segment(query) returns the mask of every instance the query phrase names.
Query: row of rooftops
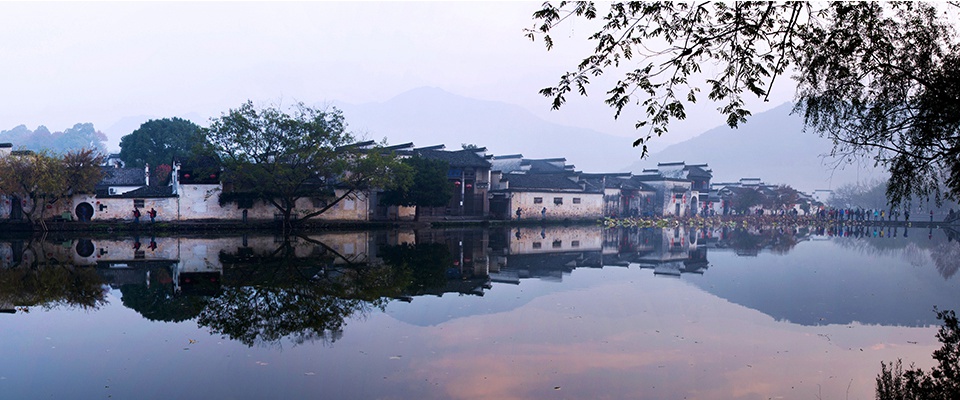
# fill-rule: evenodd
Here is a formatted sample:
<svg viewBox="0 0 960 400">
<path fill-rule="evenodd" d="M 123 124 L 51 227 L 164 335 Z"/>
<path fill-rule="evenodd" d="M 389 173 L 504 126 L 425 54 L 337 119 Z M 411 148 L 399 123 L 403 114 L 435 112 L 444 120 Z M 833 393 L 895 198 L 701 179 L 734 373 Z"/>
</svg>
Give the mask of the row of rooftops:
<svg viewBox="0 0 960 400">
<path fill-rule="evenodd" d="M 502 189 L 546 189 L 562 191 L 582 191 L 599 193 L 608 188 L 644 191 L 655 191 L 647 182 L 657 181 L 684 181 L 696 179 L 707 181 L 712 177 L 712 171 L 707 164 L 686 164 L 682 162 L 658 163 L 658 168 L 644 170 L 642 174 L 636 175 L 629 172 L 607 173 L 586 173 L 576 170 L 574 165 L 568 165 L 565 158 L 560 157 L 554 158 L 532 159 L 524 158 L 522 154 L 490 155 L 486 147 L 480 147 L 457 150 L 446 150 L 446 146 L 442 144 L 422 147 L 417 147 L 411 142 L 394 145 L 381 147 L 379 151 L 390 152 L 403 156 L 418 155 L 426 158 L 446 161 L 453 169 L 469 168 L 488 169 L 492 172 L 498 174 L 505 185 L 495 185 L 492 190 L 498 186 Z M 341 149 L 354 148 L 371 149 L 376 145 L 376 141 L 370 140 L 339 147 Z M 143 171 L 126 171 L 128 179 L 117 176 L 118 180 L 129 182 L 142 179 Z M 120 171 L 114 170 L 107 175 L 120 175 Z"/>
<path fill-rule="evenodd" d="M 566 159 L 561 157 L 537 159 L 524 158 L 522 154 L 490 155 L 485 147 L 446 151 L 444 145 L 416 147 L 412 142 L 380 148 L 387 151 L 402 155 L 419 155 L 426 158 L 442 160 L 448 162 L 451 168 L 478 168 L 487 169 L 500 178 L 500 182 L 493 182 L 491 189 L 497 190 L 522 189 L 546 189 L 560 191 L 582 191 L 600 193 L 605 189 L 616 188 L 650 191 L 656 190 L 644 182 L 663 181 L 680 181 L 697 180 L 707 183 L 712 177 L 712 172 L 706 164 L 694 164 L 688 165 L 683 162 L 659 163 L 657 169 L 646 170 L 637 176 L 629 172 L 615 173 L 585 173 L 568 164 Z M 349 145 L 353 147 L 370 148 L 376 145 L 373 140 Z"/>
<path fill-rule="evenodd" d="M 565 191 L 601 192 L 605 189 L 617 188 L 626 190 L 649 191 L 655 190 L 647 183 L 657 181 L 700 181 L 706 183 L 712 178 L 712 171 L 707 164 L 688 164 L 681 162 L 658 163 L 657 168 L 644 169 L 640 175 L 628 172 L 608 173 L 586 173 L 576 170 L 574 165 L 568 165 L 565 158 L 527 159 L 522 154 L 496 155 L 487 154 L 487 148 L 479 147 L 448 151 L 444 144 L 422 147 L 417 147 L 411 142 L 382 147 L 380 151 L 395 153 L 402 156 L 418 155 L 426 158 L 446 161 L 452 168 L 469 168 L 488 169 L 493 173 L 498 174 L 503 185 L 494 182 L 491 189 L 547 189 Z M 139 168 L 104 168 L 105 176 L 99 187 L 119 185 L 145 185 L 145 177 L 149 172 Z M 725 187 L 761 188 L 770 186 L 763 183 L 760 178 L 743 178 L 738 181 L 710 183 L 710 191 L 715 192 Z M 343 146 L 338 149 L 358 148 L 371 150 L 377 144 L 372 139 Z M 11 143 L 0 143 L 0 150 L 12 148 Z M 109 165 L 116 165 L 117 156 L 111 154 Z"/>
</svg>

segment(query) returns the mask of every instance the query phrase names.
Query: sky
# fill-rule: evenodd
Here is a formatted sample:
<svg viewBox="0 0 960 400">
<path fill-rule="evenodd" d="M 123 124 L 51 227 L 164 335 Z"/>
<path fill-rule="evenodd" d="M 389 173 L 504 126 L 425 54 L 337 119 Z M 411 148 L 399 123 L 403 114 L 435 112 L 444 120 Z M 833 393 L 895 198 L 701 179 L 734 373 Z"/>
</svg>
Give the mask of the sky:
<svg viewBox="0 0 960 400">
<path fill-rule="evenodd" d="M 458 95 L 519 105 L 550 122 L 592 129 L 619 136 L 633 136 L 638 107 L 614 121 L 612 110 L 602 103 L 606 83 L 612 82 L 613 74 L 599 78 L 587 98 L 574 97 L 559 111 L 550 111 L 550 102 L 536 91 L 551 85 L 590 51 L 591 23 L 579 20 L 555 32 L 556 47 L 550 51 L 525 37 L 522 29 L 535 25 L 531 15 L 541 2 L 294 2 L 290 3 L 226 2 L 124 2 L 0 3 L 0 131 L 23 124 L 32 130 L 41 124 L 53 131 L 65 129 L 79 122 L 89 122 L 115 139 L 130 132 L 110 132 L 124 118 L 186 117 L 206 126 L 206 121 L 250 99 L 258 104 L 303 102 L 309 104 L 382 102 L 410 89 L 426 86 L 438 87 Z M 690 112 L 691 118 L 671 128 L 671 136 L 660 138 L 662 145 L 679 142 L 724 122 L 713 105 L 703 104 Z M 769 103 L 753 105 L 755 113 L 790 100 L 793 94 L 789 85 L 781 85 Z"/>
</svg>

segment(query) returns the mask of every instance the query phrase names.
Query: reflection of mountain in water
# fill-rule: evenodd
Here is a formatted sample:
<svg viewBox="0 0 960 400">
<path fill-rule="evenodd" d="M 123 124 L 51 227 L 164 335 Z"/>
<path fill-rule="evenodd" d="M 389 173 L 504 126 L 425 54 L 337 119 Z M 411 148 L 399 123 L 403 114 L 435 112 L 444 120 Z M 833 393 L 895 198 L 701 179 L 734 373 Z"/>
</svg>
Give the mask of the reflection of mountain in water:
<svg viewBox="0 0 960 400">
<path fill-rule="evenodd" d="M 953 246 L 954 252 L 958 244 L 949 242 L 943 235 L 928 235 L 915 229 L 904 238 L 902 228 L 899 235 L 875 233 L 870 229 L 863 232 L 839 230 L 833 240 L 813 240 L 795 248 L 789 255 L 779 256 L 772 252 L 762 253 L 756 258 L 744 258 L 722 251 L 711 251 L 712 274 L 688 281 L 704 290 L 738 304 L 760 311 L 777 319 L 805 325 L 842 324 L 857 322 L 868 324 L 918 326 L 937 324 L 932 308 L 960 308 L 960 296 L 956 295 L 959 283 L 942 274 L 942 269 L 931 261 L 931 256 L 945 246 Z"/>
</svg>

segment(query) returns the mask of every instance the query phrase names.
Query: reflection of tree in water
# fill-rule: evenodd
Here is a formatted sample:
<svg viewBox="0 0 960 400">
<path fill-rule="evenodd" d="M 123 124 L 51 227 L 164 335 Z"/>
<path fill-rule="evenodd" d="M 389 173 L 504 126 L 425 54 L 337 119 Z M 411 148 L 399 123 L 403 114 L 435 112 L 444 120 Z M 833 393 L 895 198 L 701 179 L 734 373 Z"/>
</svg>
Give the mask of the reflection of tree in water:
<svg viewBox="0 0 960 400">
<path fill-rule="evenodd" d="M 945 279 L 950 279 L 960 268 L 960 243 L 950 241 L 938 244 L 931 251 L 931 257 L 940 275 Z"/>
<path fill-rule="evenodd" d="M 197 317 L 210 300 L 207 296 L 175 295 L 174 288 L 170 271 L 166 268 L 157 268 L 150 271 L 150 284 L 125 284 L 120 287 L 123 305 L 136 311 L 149 320 L 153 321 L 180 322 Z"/>
<path fill-rule="evenodd" d="M 894 258 L 899 256 L 913 265 L 918 266 L 926 263 L 924 256 L 918 255 L 923 253 L 925 249 L 912 242 L 904 242 L 889 240 L 882 238 L 865 237 L 838 237 L 834 239 L 834 242 L 843 248 L 857 252 L 863 255 Z M 920 262 L 920 264 L 912 264 L 915 262 Z"/>
<path fill-rule="evenodd" d="M 379 254 L 385 263 L 391 266 L 396 270 L 409 275 L 409 282 L 406 289 L 408 295 L 418 295 L 430 292 L 429 290 L 444 287 L 447 283 L 447 269 L 453 265 L 454 259 L 447 246 L 440 243 L 422 243 L 415 245 L 406 245 L 386 246 L 380 247 Z"/>
<path fill-rule="evenodd" d="M 798 242 L 797 237 L 793 229 L 774 227 L 767 227 L 754 230 L 739 228 L 726 231 L 723 236 L 723 245 L 734 249 L 739 254 L 757 254 L 761 249 L 768 248 L 773 252 L 779 254 L 786 254 L 795 247 Z"/>
<path fill-rule="evenodd" d="M 24 307 L 41 306 L 45 308 L 66 307 L 76 307 L 84 309 L 96 309 L 106 303 L 104 285 L 103 281 L 94 268 L 68 264 L 54 258 L 39 260 L 34 254 L 48 254 L 44 247 L 53 245 L 41 241 L 32 241 L 20 250 L 16 256 L 20 262 L 8 268 L 0 268 L 0 304 Z"/>
<path fill-rule="evenodd" d="M 334 255 L 326 253 L 306 258 L 296 258 L 291 251 L 282 251 L 261 255 L 245 254 L 220 256 L 225 266 L 224 287 L 219 295 L 210 299 L 198 316 L 198 324 L 212 331 L 251 346 L 275 343 L 288 336 L 296 343 L 315 340 L 334 341 L 339 338 L 348 318 L 362 316 L 374 308 L 382 308 L 390 298 L 400 296 L 405 280 L 390 267 L 354 263 L 336 264 Z"/>
<path fill-rule="evenodd" d="M 42 306 L 46 308 L 53 308 L 61 306 L 79 307 L 85 309 L 96 309 L 106 303 L 102 280 L 94 268 L 60 264 L 42 265 L 32 268 L 17 267 L 6 269 L 0 269 L 0 304 L 9 304 L 17 306 Z"/>
<path fill-rule="evenodd" d="M 343 298 L 336 294 L 328 293 L 320 285 L 307 284 L 284 287 L 249 286 L 225 288 L 220 296 L 211 300 L 199 315 L 198 324 L 250 346 L 278 341 L 290 335 L 296 343 L 314 340 L 335 341 L 342 333 L 345 319 L 353 315 L 366 313 L 372 303 L 359 299 Z"/>
<path fill-rule="evenodd" d="M 834 240 L 839 246 L 859 252 L 865 255 L 888 257 L 899 257 L 914 267 L 928 265 L 932 262 L 940 275 L 945 279 L 951 279 L 960 269 L 960 245 L 950 230 L 944 230 L 948 240 L 936 239 L 932 241 L 923 235 L 915 237 L 911 236 L 904 238 L 885 233 L 881 236 L 878 231 L 875 236 L 872 228 L 865 228 L 862 234 L 849 237 L 839 237 Z"/>
</svg>

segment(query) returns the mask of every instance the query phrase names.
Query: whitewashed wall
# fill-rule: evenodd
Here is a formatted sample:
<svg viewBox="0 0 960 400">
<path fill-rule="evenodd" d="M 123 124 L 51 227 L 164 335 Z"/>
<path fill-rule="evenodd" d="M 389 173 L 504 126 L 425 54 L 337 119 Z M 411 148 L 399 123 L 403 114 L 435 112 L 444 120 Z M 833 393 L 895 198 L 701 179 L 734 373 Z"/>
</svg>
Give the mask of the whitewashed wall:
<svg viewBox="0 0 960 400">
<path fill-rule="evenodd" d="M 512 218 L 516 218 L 516 211 L 519 206 L 521 210 L 521 219 L 541 219 L 541 211 L 546 207 L 545 219 L 560 219 L 599 218 L 603 215 L 603 195 L 599 193 L 574 193 L 538 192 L 532 191 L 530 192 L 512 192 L 510 214 Z M 562 199 L 562 204 L 555 204 L 554 198 Z M 536 198 L 542 198 L 542 203 L 536 203 Z M 574 198 L 579 199 L 579 204 L 574 203 Z"/>
</svg>

